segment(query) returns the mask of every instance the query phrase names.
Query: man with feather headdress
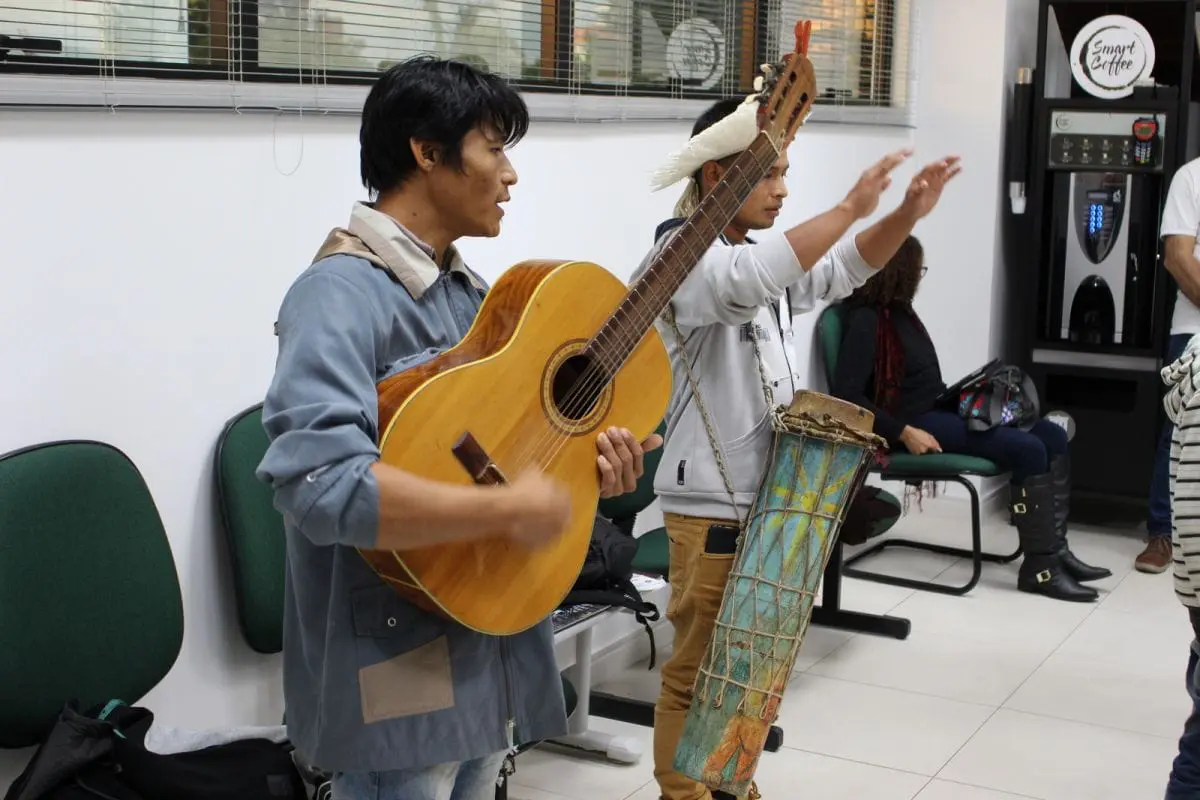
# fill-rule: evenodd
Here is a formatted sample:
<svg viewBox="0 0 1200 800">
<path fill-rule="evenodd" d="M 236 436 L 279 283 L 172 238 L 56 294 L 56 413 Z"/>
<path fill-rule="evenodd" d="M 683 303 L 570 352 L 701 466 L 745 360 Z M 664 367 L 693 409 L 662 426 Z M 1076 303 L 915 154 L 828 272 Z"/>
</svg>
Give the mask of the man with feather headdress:
<svg viewBox="0 0 1200 800">
<path fill-rule="evenodd" d="M 672 359 L 674 389 L 668 411 L 665 447 L 655 480 L 669 538 L 672 593 L 666 613 L 675 630 L 674 651 L 662 670 L 662 690 L 656 707 L 654 737 L 655 774 L 664 800 L 708 800 L 725 796 L 675 771 L 673 763 L 698 668 L 709 644 L 734 556 L 740 520 L 746 518 L 767 461 L 772 435 L 764 383 L 777 404 L 786 405 L 801 386 L 791 318 L 812 311 L 819 302 L 845 298 L 888 262 L 919 221 L 936 206 L 945 184 L 961 170 L 957 156 L 935 161 L 915 174 L 898 208 L 852 237 L 849 228 L 874 212 L 895 168 L 912 154 L 908 149 L 891 153 L 865 171 L 847 195 L 829 210 L 786 230 L 751 238 L 750 231 L 768 231 L 778 218 L 787 195 L 788 157 L 786 148 L 673 296 L 665 317 L 657 322 Z M 655 245 L 634 276 L 635 281 L 669 242 L 675 231 L 759 134 L 754 96 L 718 101 L 696 121 L 690 141 L 653 176 L 653 189 L 685 183 L 674 217 L 658 226 Z"/>
</svg>

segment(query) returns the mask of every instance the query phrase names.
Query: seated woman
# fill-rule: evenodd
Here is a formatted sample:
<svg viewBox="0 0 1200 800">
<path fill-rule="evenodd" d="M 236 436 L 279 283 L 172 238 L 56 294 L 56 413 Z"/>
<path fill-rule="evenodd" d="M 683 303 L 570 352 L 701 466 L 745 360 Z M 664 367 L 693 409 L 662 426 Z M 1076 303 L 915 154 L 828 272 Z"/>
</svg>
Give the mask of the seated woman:
<svg viewBox="0 0 1200 800">
<path fill-rule="evenodd" d="M 893 451 L 955 453 L 988 459 L 1011 473 L 1012 505 L 1024 558 L 1019 571 L 1018 589 L 1062 600 L 1091 601 L 1099 594 L 1078 582 L 1108 577 L 1112 572 L 1083 563 L 1069 550 L 1066 539 L 1069 496 L 1069 460 L 1066 434 L 1061 427 L 1041 419 L 1028 431 L 1013 427 L 997 427 L 984 431 L 971 431 L 957 412 L 934 407 L 945 388 L 934 345 L 911 304 L 925 270 L 921 243 L 911 235 L 885 268 L 845 300 L 844 333 L 831 393 L 874 412 L 876 433 L 886 438 Z"/>
</svg>

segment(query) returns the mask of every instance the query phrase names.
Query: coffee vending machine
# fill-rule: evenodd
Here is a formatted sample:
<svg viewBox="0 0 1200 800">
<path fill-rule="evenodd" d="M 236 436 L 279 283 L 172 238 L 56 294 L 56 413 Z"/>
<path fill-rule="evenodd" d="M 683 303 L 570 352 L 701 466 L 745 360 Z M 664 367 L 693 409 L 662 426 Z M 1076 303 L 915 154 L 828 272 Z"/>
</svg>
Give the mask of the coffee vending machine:
<svg viewBox="0 0 1200 800">
<path fill-rule="evenodd" d="M 1121 112 L 1050 107 L 1048 174 L 1050 206 L 1047 233 L 1049 248 L 1048 269 L 1042 272 L 1045 309 L 1042 331 L 1045 340 L 1077 344 L 1150 348 L 1157 253 L 1157 217 L 1166 192 L 1162 182 L 1164 114 L 1148 112 Z"/>
<path fill-rule="evenodd" d="M 1040 0 L 1037 66 L 1018 73 L 1007 138 L 1007 174 L 1011 204 L 1004 225 L 1009 356 L 1033 377 L 1044 416 L 1066 427 L 1070 440 L 1073 492 L 1077 499 L 1115 501 L 1144 513 L 1163 416 L 1160 369 L 1177 285 L 1164 267 L 1158 226 L 1174 171 L 1198 154 L 1193 142 L 1195 129 L 1196 11 L 1196 0 Z"/>
</svg>

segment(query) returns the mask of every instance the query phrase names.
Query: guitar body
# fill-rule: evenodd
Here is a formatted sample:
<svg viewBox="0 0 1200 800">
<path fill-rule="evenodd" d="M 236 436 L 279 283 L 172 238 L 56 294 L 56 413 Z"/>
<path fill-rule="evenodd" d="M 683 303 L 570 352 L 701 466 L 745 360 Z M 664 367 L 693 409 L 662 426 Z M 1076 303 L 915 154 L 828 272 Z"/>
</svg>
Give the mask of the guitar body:
<svg viewBox="0 0 1200 800">
<path fill-rule="evenodd" d="M 478 482 L 454 450 L 468 433 L 510 482 L 526 466 L 537 468 L 561 482 L 572 495 L 572 517 L 567 531 L 557 542 L 541 550 L 526 549 L 495 531 L 477 540 L 406 551 L 360 551 L 376 572 L 411 602 L 472 629 L 494 635 L 512 634 L 531 628 L 555 610 L 576 581 L 588 550 L 599 494 L 597 436 L 611 426 L 627 428 L 641 441 L 654 432 L 666 413 L 673 378 L 666 348 L 652 324 L 610 381 L 605 373 L 603 384 L 586 356 L 576 356 L 624 300 L 629 288 L 605 269 L 587 262 L 526 261 L 508 270 L 488 293 L 469 332 L 458 345 L 426 363 L 382 381 L 378 387 L 382 462 L 432 480 L 469 485 Z M 593 404 L 572 389 L 581 381 L 600 392 Z"/>
</svg>

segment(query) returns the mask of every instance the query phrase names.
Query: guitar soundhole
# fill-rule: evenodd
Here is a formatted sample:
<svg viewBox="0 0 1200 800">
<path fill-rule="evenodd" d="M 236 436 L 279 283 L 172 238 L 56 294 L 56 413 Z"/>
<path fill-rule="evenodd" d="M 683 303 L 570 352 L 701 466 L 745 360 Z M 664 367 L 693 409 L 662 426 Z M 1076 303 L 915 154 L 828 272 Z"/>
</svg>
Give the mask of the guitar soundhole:
<svg viewBox="0 0 1200 800">
<path fill-rule="evenodd" d="M 606 376 L 589 355 L 583 353 L 567 358 L 556 371 L 552 384 L 552 396 L 556 410 L 564 417 L 573 422 L 583 419 L 593 411 L 608 381 Z"/>
</svg>

